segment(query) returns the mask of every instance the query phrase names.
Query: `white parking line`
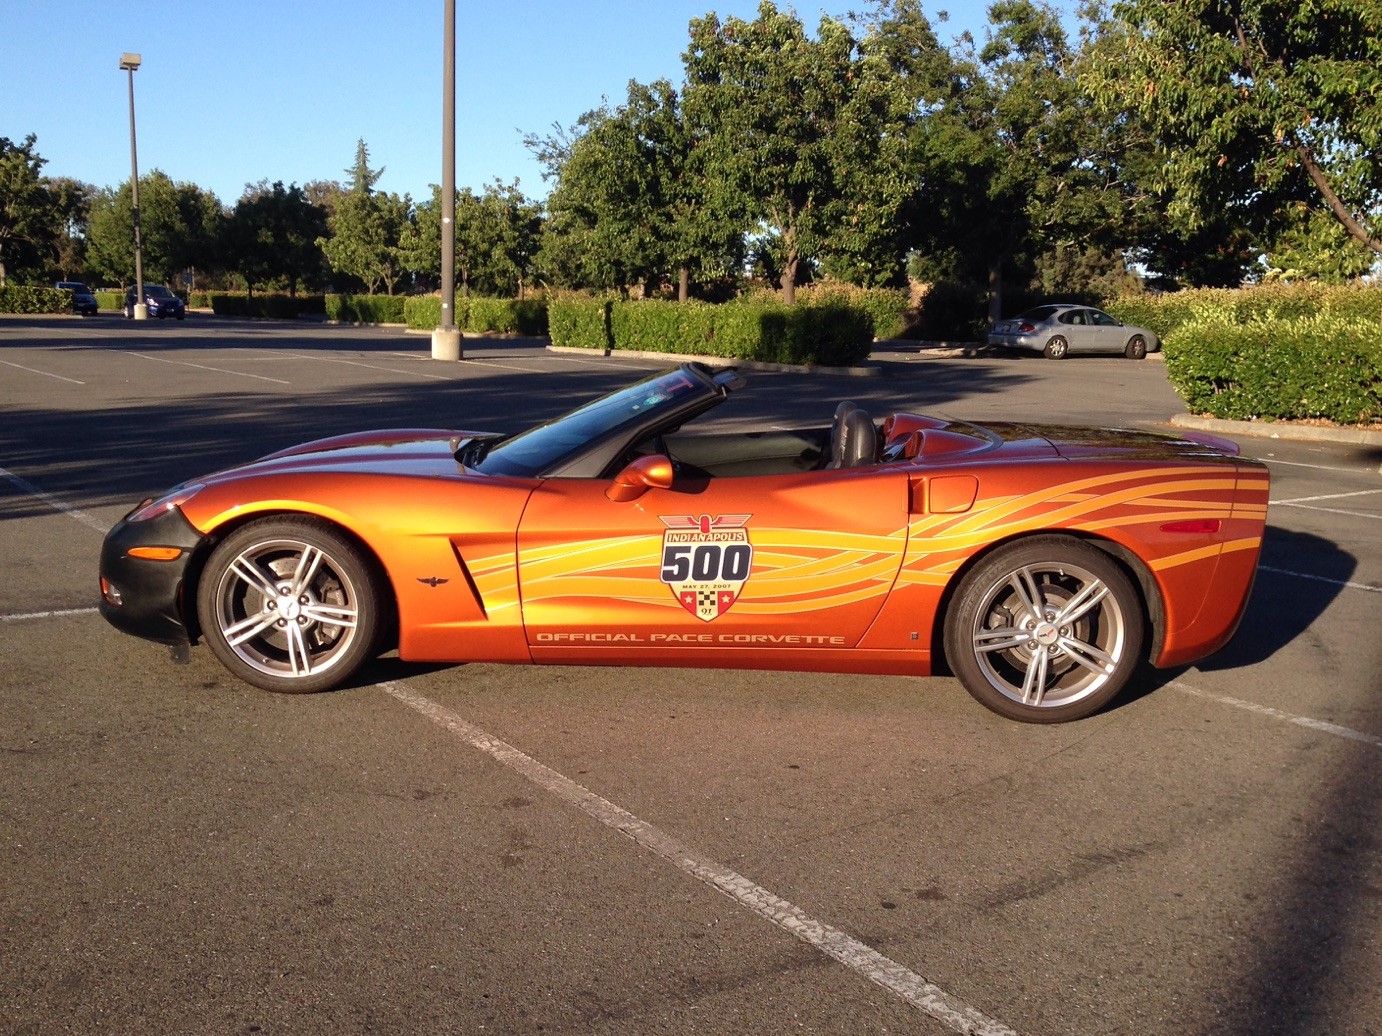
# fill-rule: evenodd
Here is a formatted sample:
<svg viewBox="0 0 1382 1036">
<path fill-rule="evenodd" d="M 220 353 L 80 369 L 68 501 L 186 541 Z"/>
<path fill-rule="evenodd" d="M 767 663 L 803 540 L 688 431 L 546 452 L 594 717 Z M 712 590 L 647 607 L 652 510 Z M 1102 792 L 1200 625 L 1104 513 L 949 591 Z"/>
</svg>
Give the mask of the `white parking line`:
<svg viewBox="0 0 1382 1036">
<path fill-rule="evenodd" d="M 12 622 L 29 621 L 53 618 L 60 618 L 77 615 L 95 614 L 99 611 L 96 607 L 77 608 L 54 610 L 39 612 L 4 615 L 0 613 L 0 622 Z"/>
<path fill-rule="evenodd" d="M 193 368 L 270 382 L 282 385 L 290 385 L 291 382 L 265 376 L 193 363 L 186 361 L 173 360 L 135 352 L 125 351 L 126 355 L 168 364 L 185 366 Z"/>
<path fill-rule="evenodd" d="M 1269 500 L 1269 506 L 1300 505 L 1327 500 L 1334 500 L 1371 495 L 1382 494 L 1382 488 L 1350 492 L 1319 495 L 1283 500 Z"/>
<path fill-rule="evenodd" d="M 557 798 L 585 812 L 600 823 L 629 837 L 637 844 L 861 975 L 935 1018 L 952 1031 L 979 1036 L 1016 1036 L 1015 1031 L 979 1012 L 903 966 L 835 928 L 810 917 L 804 911 L 539 762 L 510 745 L 477 728 L 453 712 L 391 681 L 378 685 L 382 690 Z"/>
<path fill-rule="evenodd" d="M 70 378 L 49 372 L 24 366 L 19 364 L 8 361 L 0 361 L 4 365 L 29 372 L 79 385 L 86 385 L 86 382 Z"/>
<path fill-rule="evenodd" d="M 1294 462 L 1276 459 L 1271 457 L 1261 458 L 1266 464 L 1298 467 L 1318 470 L 1342 472 L 1351 474 L 1372 473 L 1370 469 L 1316 464 L 1301 462 Z"/>
<path fill-rule="evenodd" d="M 9 482 L 24 492 L 44 502 L 57 511 L 96 530 L 104 535 L 109 531 L 109 526 L 85 512 L 69 505 L 52 495 L 42 490 L 4 468 L 0 468 L 0 477 Z"/>
<path fill-rule="evenodd" d="M 329 357 L 311 356 L 296 354 L 280 354 L 275 358 L 288 359 L 294 359 L 353 366 L 390 373 L 407 375 L 436 380 L 454 380 L 445 375 L 433 374 L 417 371 L 410 371 L 370 364 L 362 362 Z"/>
<path fill-rule="evenodd" d="M 1303 573 L 1260 564 L 1258 568 L 1262 571 L 1302 579 L 1321 582 L 1337 586 L 1377 593 L 1382 593 L 1382 587 L 1370 584 L 1330 578 L 1313 574 Z"/>
<path fill-rule="evenodd" d="M 1190 695 L 1232 707 L 1241 709 L 1316 731 L 1382 748 L 1382 738 L 1333 723 L 1290 713 L 1270 707 L 1227 696 L 1205 691 L 1179 681 L 1171 681 L 1168 686 Z"/>
</svg>

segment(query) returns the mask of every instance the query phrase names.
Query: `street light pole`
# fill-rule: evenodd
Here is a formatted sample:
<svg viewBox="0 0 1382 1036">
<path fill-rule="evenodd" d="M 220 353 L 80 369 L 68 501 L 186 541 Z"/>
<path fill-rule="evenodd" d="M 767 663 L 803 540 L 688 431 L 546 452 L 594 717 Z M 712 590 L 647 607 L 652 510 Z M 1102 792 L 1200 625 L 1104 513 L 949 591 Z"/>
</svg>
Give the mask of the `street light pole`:
<svg viewBox="0 0 1382 1036">
<path fill-rule="evenodd" d="M 455 223 L 455 0 L 444 0 L 443 81 L 443 153 L 441 251 L 441 323 L 432 333 L 432 355 L 434 359 L 457 360 L 462 358 L 461 332 L 454 326 L 455 288 L 454 281 Z"/>
<path fill-rule="evenodd" d="M 131 179 L 133 218 L 136 293 L 132 317 L 137 320 L 147 319 L 148 312 L 144 294 L 142 271 L 142 248 L 137 163 L 133 74 L 141 65 L 141 54 L 129 52 L 122 54 L 119 67 L 128 72 L 131 158 L 132 175 Z"/>
</svg>

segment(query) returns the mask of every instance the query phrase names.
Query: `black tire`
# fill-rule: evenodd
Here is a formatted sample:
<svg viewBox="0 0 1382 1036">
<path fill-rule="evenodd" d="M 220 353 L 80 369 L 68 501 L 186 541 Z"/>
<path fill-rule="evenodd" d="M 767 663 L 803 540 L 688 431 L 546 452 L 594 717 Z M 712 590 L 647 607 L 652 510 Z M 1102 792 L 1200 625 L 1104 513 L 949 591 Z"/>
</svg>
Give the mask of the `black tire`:
<svg viewBox="0 0 1382 1036">
<path fill-rule="evenodd" d="M 1062 336 L 1057 335 L 1048 340 L 1044 349 L 1044 354 L 1047 358 L 1059 360 L 1065 358 L 1068 354 L 1068 341 Z"/>
<path fill-rule="evenodd" d="M 331 689 L 350 679 L 375 652 L 382 625 L 383 605 L 375 568 L 359 549 L 323 520 L 306 518 L 264 518 L 235 531 L 214 549 L 198 584 L 198 615 L 205 640 L 227 670 L 252 685 L 274 692 L 309 693 Z"/>
<path fill-rule="evenodd" d="M 1099 710 L 1120 692 L 1140 663 L 1146 611 L 1131 579 L 1112 557 L 1085 542 L 1061 536 L 1033 536 L 996 549 L 962 578 L 945 617 L 944 644 L 948 665 L 975 699 L 996 713 L 1021 722 L 1056 723 L 1083 718 Z"/>
<path fill-rule="evenodd" d="M 1145 358 L 1147 351 L 1146 341 L 1142 335 L 1134 335 L 1127 343 L 1125 347 L 1124 354 L 1126 358 L 1137 360 Z"/>
</svg>

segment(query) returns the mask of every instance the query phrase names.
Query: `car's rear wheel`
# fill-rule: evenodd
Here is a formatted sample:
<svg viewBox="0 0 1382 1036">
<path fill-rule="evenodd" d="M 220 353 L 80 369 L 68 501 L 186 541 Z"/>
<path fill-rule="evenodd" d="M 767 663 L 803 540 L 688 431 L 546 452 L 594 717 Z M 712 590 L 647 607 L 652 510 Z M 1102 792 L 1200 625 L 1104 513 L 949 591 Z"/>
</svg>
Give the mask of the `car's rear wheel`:
<svg viewBox="0 0 1382 1036">
<path fill-rule="evenodd" d="M 1050 359 L 1062 359 L 1066 357 L 1068 353 L 1068 341 L 1062 336 L 1057 335 L 1048 340 L 1044 349 L 1044 355 Z"/>
<path fill-rule="evenodd" d="M 307 693 L 330 689 L 349 679 L 376 651 L 383 607 L 373 567 L 358 549 L 326 523 L 313 518 L 269 518 L 254 522 L 231 534 L 212 552 L 198 588 L 198 615 L 206 642 L 226 668 L 243 680 L 270 691 Z"/>
<path fill-rule="evenodd" d="M 1147 351 L 1146 341 L 1142 335 L 1134 335 L 1126 344 L 1124 352 L 1126 358 L 1133 359 L 1141 359 L 1145 358 Z"/>
<path fill-rule="evenodd" d="M 1140 662 L 1145 618 L 1141 599 L 1130 578 L 1110 556 L 1087 543 L 1060 536 L 1036 536 L 996 549 L 962 579 L 947 615 L 944 639 L 947 663 L 969 692 L 986 707 L 1013 720 L 1036 723 L 1053 723 L 1083 718 L 1100 709 L 1122 689 Z"/>
</svg>

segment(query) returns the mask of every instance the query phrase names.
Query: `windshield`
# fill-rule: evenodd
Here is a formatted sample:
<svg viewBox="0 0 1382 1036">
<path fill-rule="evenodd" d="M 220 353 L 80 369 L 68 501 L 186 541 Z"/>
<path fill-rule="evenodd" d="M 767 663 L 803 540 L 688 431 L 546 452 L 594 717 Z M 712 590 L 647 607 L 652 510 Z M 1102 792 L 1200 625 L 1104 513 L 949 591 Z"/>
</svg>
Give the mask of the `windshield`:
<svg viewBox="0 0 1382 1036">
<path fill-rule="evenodd" d="M 145 292 L 147 296 L 162 298 L 169 298 L 173 297 L 172 292 L 164 286 L 158 285 L 145 285 Z"/>
<path fill-rule="evenodd" d="M 544 472 L 569 455 L 618 431 L 655 420 L 658 413 L 678 411 L 684 402 L 713 393 L 715 387 L 709 379 L 701 380 L 683 368 L 651 377 L 586 404 L 556 419 L 493 445 L 488 451 L 464 446 L 458 456 L 467 467 L 488 474 L 530 476 Z"/>
</svg>

